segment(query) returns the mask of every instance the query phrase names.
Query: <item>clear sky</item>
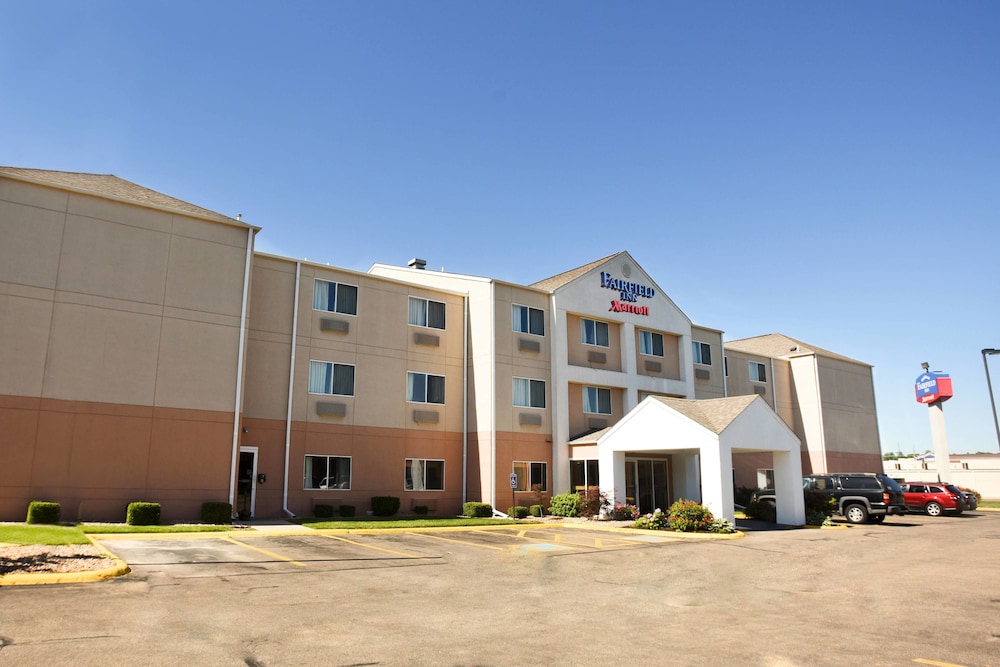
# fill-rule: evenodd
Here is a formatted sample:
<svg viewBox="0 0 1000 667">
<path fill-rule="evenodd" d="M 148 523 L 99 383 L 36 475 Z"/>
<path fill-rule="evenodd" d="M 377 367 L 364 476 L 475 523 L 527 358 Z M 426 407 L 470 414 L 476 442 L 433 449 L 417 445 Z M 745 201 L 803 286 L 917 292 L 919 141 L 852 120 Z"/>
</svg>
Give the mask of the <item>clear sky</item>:
<svg viewBox="0 0 1000 667">
<path fill-rule="evenodd" d="M 934 2 L 542 2 L 124 1 L 5 2 L 0 22 L 0 165 L 112 174 L 261 227 L 257 249 L 358 270 L 422 256 L 429 267 L 527 284 L 626 249 L 695 323 L 724 330 L 726 340 L 776 332 L 873 364 L 883 451 L 933 450 L 927 408 L 916 403 L 913 386 L 922 362 L 952 375 L 956 396 L 944 406 L 951 452 L 998 451 L 981 348 L 1000 348 L 998 237 L 1000 209 L 1000 3 L 992 1 Z M 989 364 L 1000 393 L 1000 355 Z"/>
</svg>

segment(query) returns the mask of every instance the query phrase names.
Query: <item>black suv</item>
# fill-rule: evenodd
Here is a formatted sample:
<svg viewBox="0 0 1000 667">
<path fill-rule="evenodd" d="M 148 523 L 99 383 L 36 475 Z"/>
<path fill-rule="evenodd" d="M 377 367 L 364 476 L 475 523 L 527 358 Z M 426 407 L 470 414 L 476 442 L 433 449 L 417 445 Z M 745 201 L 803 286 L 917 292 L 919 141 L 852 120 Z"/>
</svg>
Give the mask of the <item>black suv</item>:
<svg viewBox="0 0 1000 667">
<path fill-rule="evenodd" d="M 907 513 L 902 489 L 896 481 L 882 473 L 827 473 L 811 475 L 803 477 L 803 490 L 828 495 L 836 500 L 838 512 L 850 522 L 857 524 L 869 522 L 881 523 L 887 515 L 901 515 Z M 759 501 L 774 503 L 774 490 L 764 490 L 757 497 Z"/>
</svg>

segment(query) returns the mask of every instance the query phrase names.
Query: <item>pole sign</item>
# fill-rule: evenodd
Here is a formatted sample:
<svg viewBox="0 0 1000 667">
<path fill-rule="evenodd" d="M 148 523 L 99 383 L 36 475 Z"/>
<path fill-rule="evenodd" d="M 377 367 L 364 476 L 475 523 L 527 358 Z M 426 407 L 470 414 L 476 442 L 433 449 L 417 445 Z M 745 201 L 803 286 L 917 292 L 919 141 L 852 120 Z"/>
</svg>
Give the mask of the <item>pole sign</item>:
<svg viewBox="0 0 1000 667">
<path fill-rule="evenodd" d="M 915 385 L 916 399 L 918 403 L 927 404 L 946 401 L 953 396 L 952 383 L 950 376 L 948 374 L 928 371 L 920 375 L 916 380 Z"/>
</svg>

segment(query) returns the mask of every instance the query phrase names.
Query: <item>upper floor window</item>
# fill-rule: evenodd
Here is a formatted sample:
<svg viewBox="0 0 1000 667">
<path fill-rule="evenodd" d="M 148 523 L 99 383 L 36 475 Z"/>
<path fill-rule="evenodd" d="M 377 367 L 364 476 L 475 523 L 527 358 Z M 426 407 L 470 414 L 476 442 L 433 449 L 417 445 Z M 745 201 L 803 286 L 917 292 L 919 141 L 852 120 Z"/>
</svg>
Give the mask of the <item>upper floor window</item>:
<svg viewBox="0 0 1000 667">
<path fill-rule="evenodd" d="M 582 342 L 585 344 L 605 347 L 609 347 L 609 327 L 607 322 L 598 321 L 587 319 L 581 319 L 581 328 Z"/>
<path fill-rule="evenodd" d="M 664 356 L 663 339 L 662 334 L 644 330 L 640 330 L 640 354 L 662 357 Z"/>
<path fill-rule="evenodd" d="M 439 329 L 445 329 L 445 303 L 410 296 L 409 299 L 409 309 L 408 322 L 410 325 L 421 326 Z"/>
<path fill-rule="evenodd" d="M 350 365 L 319 361 L 310 361 L 309 376 L 309 393 L 354 396 L 355 367 Z"/>
<path fill-rule="evenodd" d="M 762 382 L 766 382 L 765 364 L 751 361 L 749 363 L 749 375 L 751 381 Z"/>
<path fill-rule="evenodd" d="M 518 407 L 545 408 L 545 381 L 515 377 L 513 380 L 513 405 Z"/>
<path fill-rule="evenodd" d="M 314 279 L 314 290 L 313 309 L 351 315 L 357 315 L 357 306 L 358 290 L 357 286 L 342 284 L 319 279 Z"/>
<path fill-rule="evenodd" d="M 407 379 L 407 401 L 411 402 L 445 404 L 445 377 L 415 372 L 408 372 Z"/>
<path fill-rule="evenodd" d="M 612 414 L 611 403 L 611 390 L 607 388 L 603 388 L 590 386 L 583 387 L 583 409 L 584 413 L 609 415 Z"/>
<path fill-rule="evenodd" d="M 544 335 L 544 310 L 514 304 L 512 307 L 512 328 L 514 332 L 527 333 L 542 336 Z"/>
<path fill-rule="evenodd" d="M 711 346 L 707 343 L 693 341 L 693 360 L 695 364 L 711 365 Z"/>
</svg>

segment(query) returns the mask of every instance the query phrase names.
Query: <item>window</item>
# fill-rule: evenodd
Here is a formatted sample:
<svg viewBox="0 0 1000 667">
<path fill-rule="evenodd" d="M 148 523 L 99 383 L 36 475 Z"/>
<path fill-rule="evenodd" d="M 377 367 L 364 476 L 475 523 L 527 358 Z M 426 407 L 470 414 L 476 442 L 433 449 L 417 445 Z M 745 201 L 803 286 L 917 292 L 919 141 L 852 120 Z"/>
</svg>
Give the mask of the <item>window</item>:
<svg viewBox="0 0 1000 667">
<path fill-rule="evenodd" d="M 775 489 L 774 476 L 774 469 L 758 468 L 757 471 L 757 487 L 763 489 Z"/>
<path fill-rule="evenodd" d="M 314 279 L 314 290 L 313 309 L 351 315 L 357 315 L 357 305 L 358 287 L 351 285 L 346 285 L 319 279 Z"/>
<path fill-rule="evenodd" d="M 445 404 L 445 377 L 414 372 L 407 372 L 407 402 Z"/>
<path fill-rule="evenodd" d="M 609 347 L 609 332 L 608 323 L 586 319 L 581 319 L 581 324 L 582 342 L 585 344 L 605 347 Z"/>
<path fill-rule="evenodd" d="M 318 361 L 310 361 L 309 378 L 309 393 L 354 396 L 355 366 Z"/>
<path fill-rule="evenodd" d="M 766 382 L 765 366 L 761 363 L 750 361 L 749 364 L 749 376 L 751 381 L 762 382 Z"/>
<path fill-rule="evenodd" d="M 662 334 L 644 330 L 640 330 L 640 354 L 662 357 L 664 356 L 663 343 L 663 338 Z"/>
<path fill-rule="evenodd" d="M 545 408 L 545 382 L 541 380 L 514 377 L 513 380 L 513 405 L 518 407 Z"/>
<path fill-rule="evenodd" d="M 728 376 L 728 357 L 724 355 L 723 359 L 724 363 L 724 374 L 727 378 Z"/>
<path fill-rule="evenodd" d="M 602 388 L 590 386 L 583 387 L 583 409 L 584 413 L 611 415 L 612 412 L 611 407 L 611 390 L 607 388 Z"/>
<path fill-rule="evenodd" d="M 539 309 L 514 304 L 512 308 L 512 328 L 514 332 L 527 333 L 542 336 L 544 335 L 544 311 Z"/>
<path fill-rule="evenodd" d="M 696 341 L 693 341 L 693 357 L 694 363 L 706 365 L 711 365 L 711 348 L 709 344 Z"/>
<path fill-rule="evenodd" d="M 333 490 L 351 490 L 351 457 L 306 455 L 304 465 L 304 489 Z"/>
<path fill-rule="evenodd" d="M 408 323 L 411 325 L 427 327 L 439 329 L 445 329 L 445 303 L 414 297 L 409 297 L 409 308 Z"/>
<path fill-rule="evenodd" d="M 512 470 L 517 477 L 517 485 L 514 491 L 530 491 L 543 492 L 547 491 L 547 463 L 543 462 L 534 462 L 514 461 Z"/>
<path fill-rule="evenodd" d="M 588 460 L 570 460 L 571 484 L 571 490 L 576 491 L 586 491 L 587 487 L 599 486 L 599 465 L 596 459 Z"/>
<path fill-rule="evenodd" d="M 404 490 L 411 491 L 433 490 L 444 491 L 444 460 L 406 459 L 404 469 Z"/>
</svg>

